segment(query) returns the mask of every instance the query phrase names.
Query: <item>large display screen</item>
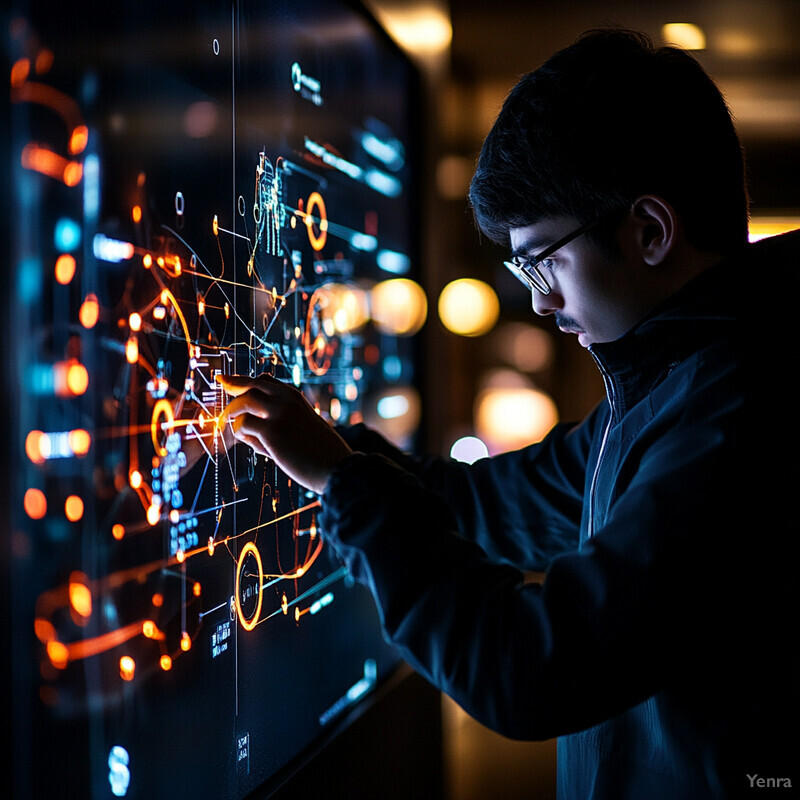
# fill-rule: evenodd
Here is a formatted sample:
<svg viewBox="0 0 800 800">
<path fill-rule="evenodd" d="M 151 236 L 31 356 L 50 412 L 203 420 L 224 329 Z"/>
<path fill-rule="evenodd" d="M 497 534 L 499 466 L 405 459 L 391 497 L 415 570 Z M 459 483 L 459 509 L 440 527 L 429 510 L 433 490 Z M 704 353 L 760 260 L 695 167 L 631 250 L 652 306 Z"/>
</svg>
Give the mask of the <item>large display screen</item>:
<svg viewBox="0 0 800 800">
<path fill-rule="evenodd" d="M 319 498 L 280 473 L 273 462 L 232 441 L 222 413 L 227 401 L 216 375 L 268 373 L 301 388 L 323 416 L 335 422 L 391 419 L 403 445 L 415 434 L 415 327 L 385 309 L 387 296 L 416 287 L 415 153 L 410 133 L 416 95 L 414 69 L 363 10 L 335 0 L 211 0 L 60 4 L 22 3 L 4 19 L 10 92 L 6 284 L 4 362 L 12 418 L 6 493 L 9 509 L 14 797 L 240 797 L 269 786 L 397 668 L 397 658 L 383 640 L 373 602 L 331 553 L 318 526 Z"/>
</svg>

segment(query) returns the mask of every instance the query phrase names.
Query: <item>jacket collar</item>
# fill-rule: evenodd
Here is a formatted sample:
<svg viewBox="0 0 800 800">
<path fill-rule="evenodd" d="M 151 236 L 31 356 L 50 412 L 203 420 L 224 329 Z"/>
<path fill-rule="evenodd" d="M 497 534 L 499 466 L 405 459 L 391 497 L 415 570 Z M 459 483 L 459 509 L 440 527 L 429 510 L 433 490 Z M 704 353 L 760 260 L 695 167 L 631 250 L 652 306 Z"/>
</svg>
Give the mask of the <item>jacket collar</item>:
<svg viewBox="0 0 800 800">
<path fill-rule="evenodd" d="M 604 376 L 615 416 L 619 416 L 650 392 L 664 377 L 689 356 L 712 342 L 731 335 L 738 318 L 743 274 L 748 260 L 737 256 L 719 262 L 688 282 L 679 290 L 656 307 L 629 331 L 615 341 L 591 345 L 589 349 Z"/>
</svg>

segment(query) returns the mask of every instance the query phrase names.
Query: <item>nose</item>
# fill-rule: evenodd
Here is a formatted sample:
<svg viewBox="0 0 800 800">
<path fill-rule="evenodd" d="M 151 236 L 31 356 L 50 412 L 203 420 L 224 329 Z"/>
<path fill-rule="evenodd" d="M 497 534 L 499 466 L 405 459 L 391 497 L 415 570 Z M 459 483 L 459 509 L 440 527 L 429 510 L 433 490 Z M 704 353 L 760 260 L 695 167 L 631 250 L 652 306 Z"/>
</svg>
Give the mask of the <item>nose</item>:
<svg viewBox="0 0 800 800">
<path fill-rule="evenodd" d="M 560 307 L 558 296 L 554 290 L 546 295 L 533 288 L 531 292 L 532 298 L 532 308 L 537 315 L 546 316 L 553 313 Z"/>
</svg>

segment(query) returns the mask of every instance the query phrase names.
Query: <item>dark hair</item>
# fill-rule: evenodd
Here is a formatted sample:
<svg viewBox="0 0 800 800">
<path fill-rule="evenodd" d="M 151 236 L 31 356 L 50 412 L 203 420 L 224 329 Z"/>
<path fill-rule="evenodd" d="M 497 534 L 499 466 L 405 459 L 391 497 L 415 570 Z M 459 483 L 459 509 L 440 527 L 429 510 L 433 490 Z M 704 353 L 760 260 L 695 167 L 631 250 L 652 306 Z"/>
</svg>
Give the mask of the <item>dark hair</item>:
<svg viewBox="0 0 800 800">
<path fill-rule="evenodd" d="M 470 189 L 470 199 L 477 225 L 490 239 L 507 245 L 509 228 L 530 225 L 545 217 L 567 215 L 584 224 L 598 217 L 611 223 L 595 230 L 594 242 L 613 253 L 614 229 L 637 195 L 656 194 L 672 204 L 683 220 L 688 240 L 700 249 L 728 253 L 747 240 L 748 204 L 743 153 L 729 110 L 718 88 L 694 58 L 676 47 L 656 47 L 645 34 L 615 29 L 586 32 L 572 45 L 554 54 L 538 69 L 522 77 L 510 93 L 484 143 Z"/>
</svg>

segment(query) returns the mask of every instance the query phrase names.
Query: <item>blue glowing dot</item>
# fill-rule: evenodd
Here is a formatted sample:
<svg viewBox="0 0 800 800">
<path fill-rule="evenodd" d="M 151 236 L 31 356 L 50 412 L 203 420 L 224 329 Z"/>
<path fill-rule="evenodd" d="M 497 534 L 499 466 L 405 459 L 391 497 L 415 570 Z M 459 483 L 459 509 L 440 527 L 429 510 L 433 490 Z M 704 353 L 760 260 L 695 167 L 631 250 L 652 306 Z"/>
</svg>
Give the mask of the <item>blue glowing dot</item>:
<svg viewBox="0 0 800 800">
<path fill-rule="evenodd" d="M 383 360 L 382 368 L 384 376 L 388 381 L 396 381 L 402 376 L 402 361 L 398 356 L 390 355 Z"/>
<path fill-rule="evenodd" d="M 55 248 L 62 252 L 72 252 L 79 246 L 81 239 L 81 228 L 77 222 L 68 218 L 60 218 L 56 224 L 54 232 L 54 240 Z"/>
</svg>

